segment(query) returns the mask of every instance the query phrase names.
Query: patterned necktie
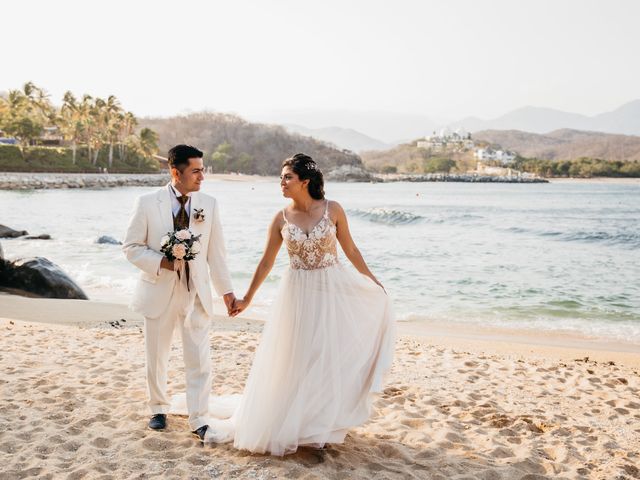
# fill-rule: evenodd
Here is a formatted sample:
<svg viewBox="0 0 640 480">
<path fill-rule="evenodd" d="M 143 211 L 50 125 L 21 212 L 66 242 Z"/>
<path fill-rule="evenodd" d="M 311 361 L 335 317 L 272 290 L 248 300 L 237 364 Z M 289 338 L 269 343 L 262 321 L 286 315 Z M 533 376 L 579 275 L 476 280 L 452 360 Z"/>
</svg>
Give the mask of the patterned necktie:
<svg viewBox="0 0 640 480">
<path fill-rule="evenodd" d="M 180 204 L 180 208 L 177 214 L 174 218 L 174 229 L 187 229 L 189 226 L 189 216 L 186 210 L 186 204 L 189 200 L 189 196 L 184 195 L 176 197 Z"/>
<path fill-rule="evenodd" d="M 186 210 L 186 204 L 190 198 L 186 195 L 176 196 L 177 199 L 180 204 L 180 208 L 177 214 L 173 219 L 174 228 L 175 230 L 182 229 L 188 229 L 189 225 L 189 216 Z M 186 262 L 185 267 L 186 280 L 187 290 L 190 291 L 189 286 L 189 274 L 190 270 L 189 266 L 189 262 Z"/>
</svg>

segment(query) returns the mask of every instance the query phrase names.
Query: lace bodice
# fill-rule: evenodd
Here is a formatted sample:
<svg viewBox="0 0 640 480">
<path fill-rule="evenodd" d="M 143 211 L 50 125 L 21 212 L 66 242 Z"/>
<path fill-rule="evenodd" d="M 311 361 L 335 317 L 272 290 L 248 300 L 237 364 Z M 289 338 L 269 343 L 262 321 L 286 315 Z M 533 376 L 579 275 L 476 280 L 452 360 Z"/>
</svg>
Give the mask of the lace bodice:
<svg viewBox="0 0 640 480">
<path fill-rule="evenodd" d="M 298 226 L 287 221 L 284 209 L 282 212 L 285 223 L 281 231 L 285 243 L 290 257 L 290 264 L 291 268 L 308 270 L 324 268 L 337 264 L 337 250 L 336 227 L 329 217 L 328 210 L 328 202 L 327 200 L 324 214 L 320 220 L 312 229 L 308 235 Z"/>
</svg>

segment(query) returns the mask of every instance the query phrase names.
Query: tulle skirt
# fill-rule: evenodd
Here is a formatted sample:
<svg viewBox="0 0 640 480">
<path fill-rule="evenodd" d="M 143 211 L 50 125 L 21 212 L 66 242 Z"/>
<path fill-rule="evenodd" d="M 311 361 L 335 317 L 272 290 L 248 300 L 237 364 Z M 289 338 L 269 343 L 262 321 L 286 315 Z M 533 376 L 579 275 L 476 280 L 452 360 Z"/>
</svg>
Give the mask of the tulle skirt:
<svg viewBox="0 0 640 480">
<path fill-rule="evenodd" d="M 210 413 L 214 418 L 204 440 L 217 443 L 233 441 L 235 447 L 253 452 L 281 455 L 293 452 L 301 445 L 322 446 L 326 443 L 342 443 L 349 428 L 362 424 L 370 417 L 371 393 L 381 390 L 384 373 L 390 368 L 393 356 L 395 327 L 389 299 L 385 292 L 367 277 L 337 264 L 330 267 L 312 270 L 290 269 L 285 273 L 259 345 L 242 395 L 211 398 Z"/>
</svg>

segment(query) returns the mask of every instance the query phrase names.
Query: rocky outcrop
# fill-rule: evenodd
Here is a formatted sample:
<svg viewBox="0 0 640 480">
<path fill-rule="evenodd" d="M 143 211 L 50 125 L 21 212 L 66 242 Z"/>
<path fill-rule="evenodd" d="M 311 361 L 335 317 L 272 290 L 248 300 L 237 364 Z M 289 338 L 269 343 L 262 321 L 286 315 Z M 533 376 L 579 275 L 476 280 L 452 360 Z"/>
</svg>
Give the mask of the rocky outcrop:
<svg viewBox="0 0 640 480">
<path fill-rule="evenodd" d="M 491 175 L 465 174 L 454 174 L 435 173 L 431 174 L 393 174 L 379 175 L 378 177 L 381 181 L 388 182 L 457 182 L 480 183 L 549 183 L 546 179 L 534 176 L 526 175 L 497 176 Z"/>
<path fill-rule="evenodd" d="M 106 188 L 126 186 L 163 186 L 170 180 L 169 174 L 66 174 L 44 173 L 0 173 L 0 190 L 62 189 L 71 188 Z"/>
<path fill-rule="evenodd" d="M 53 298 L 89 300 L 87 296 L 81 288 L 59 267 L 44 257 L 35 257 L 26 259 L 21 259 L 11 262 L 4 260 L 0 260 L 0 287 L 16 293 L 24 292 L 42 297 Z"/>
<path fill-rule="evenodd" d="M 12 228 L 2 225 L 0 225 L 0 238 L 19 238 L 26 240 L 50 240 L 51 238 L 50 234 L 29 235 L 27 231 L 23 230 L 21 231 L 12 229 Z"/>
<path fill-rule="evenodd" d="M 361 167 L 356 165 L 342 165 L 328 172 L 325 176 L 326 180 L 340 182 L 372 182 L 379 181 L 378 179 Z"/>
<path fill-rule="evenodd" d="M 52 237 L 48 234 L 41 234 L 39 235 L 31 235 L 24 237 L 22 237 L 26 240 L 50 240 L 51 238 Z"/>
<path fill-rule="evenodd" d="M 105 244 L 122 245 L 122 242 L 121 242 L 110 236 L 104 235 L 99 237 L 96 241 L 97 244 Z"/>
<path fill-rule="evenodd" d="M 16 238 L 21 236 L 28 235 L 28 232 L 23 230 L 21 231 L 15 230 L 11 228 L 4 225 L 0 225 L 0 238 Z"/>
</svg>

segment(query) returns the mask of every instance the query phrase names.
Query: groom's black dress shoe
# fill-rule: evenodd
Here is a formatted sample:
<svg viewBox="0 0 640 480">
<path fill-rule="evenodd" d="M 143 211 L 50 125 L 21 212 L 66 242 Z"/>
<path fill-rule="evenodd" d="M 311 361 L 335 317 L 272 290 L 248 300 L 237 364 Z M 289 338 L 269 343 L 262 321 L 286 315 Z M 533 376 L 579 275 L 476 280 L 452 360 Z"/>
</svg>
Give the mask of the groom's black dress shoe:
<svg viewBox="0 0 640 480">
<path fill-rule="evenodd" d="M 166 428 L 166 418 L 167 418 L 166 414 L 156 414 L 151 417 L 151 418 L 148 425 L 151 429 L 157 430 L 161 430 Z"/>
<path fill-rule="evenodd" d="M 200 441 L 204 443 L 205 434 L 208 428 L 208 425 L 204 425 L 193 431 L 191 432 L 195 435 L 200 439 Z"/>
</svg>

